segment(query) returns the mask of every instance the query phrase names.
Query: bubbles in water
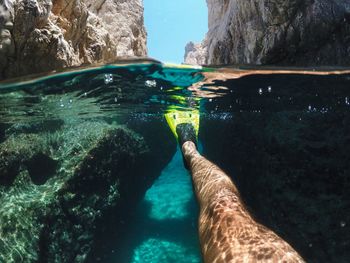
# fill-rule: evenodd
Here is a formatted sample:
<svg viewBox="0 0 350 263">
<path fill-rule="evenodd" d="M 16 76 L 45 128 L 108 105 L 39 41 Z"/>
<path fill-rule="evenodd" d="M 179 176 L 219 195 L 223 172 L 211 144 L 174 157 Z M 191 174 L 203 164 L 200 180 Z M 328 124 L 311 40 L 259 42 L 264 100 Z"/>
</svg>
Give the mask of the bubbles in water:
<svg viewBox="0 0 350 263">
<path fill-rule="evenodd" d="M 157 83 L 156 80 L 146 80 L 145 82 L 145 86 L 151 88 L 156 87 Z"/>
<path fill-rule="evenodd" d="M 263 91 L 260 87 L 259 92 L 259 94 L 262 95 L 263 93 Z"/>
<path fill-rule="evenodd" d="M 343 229 L 346 225 L 346 222 L 345 221 L 341 221 L 340 224 L 340 225 Z"/>
<path fill-rule="evenodd" d="M 272 91 L 272 87 L 270 86 L 268 86 L 268 92 L 271 93 Z"/>
<path fill-rule="evenodd" d="M 62 97 L 59 101 L 59 106 L 62 108 L 72 108 L 73 100 L 74 99 L 66 99 L 66 100 L 63 98 Z"/>
<path fill-rule="evenodd" d="M 104 82 L 106 85 L 112 83 L 113 81 L 113 75 L 111 74 L 105 74 L 104 77 Z"/>
<path fill-rule="evenodd" d="M 346 97 L 345 99 L 345 103 L 346 105 L 350 105 L 350 102 L 349 97 Z"/>
<path fill-rule="evenodd" d="M 63 102 L 63 99 L 60 99 L 60 107 L 64 108 L 63 107 L 65 106 Z"/>
<path fill-rule="evenodd" d="M 210 111 L 212 112 L 208 115 L 206 115 L 206 118 L 214 120 L 228 120 L 233 118 L 233 117 L 232 113 L 229 112 L 225 112 L 217 113 L 213 111 Z"/>
<path fill-rule="evenodd" d="M 232 119 L 232 115 L 229 113 L 222 113 L 221 115 L 220 113 L 220 118 L 221 120 L 225 120 Z"/>
<path fill-rule="evenodd" d="M 308 112 L 317 112 L 318 111 L 316 107 L 314 107 L 311 105 L 309 105 L 308 108 Z M 325 112 L 329 111 L 327 110 L 329 109 L 325 110 Z"/>
<path fill-rule="evenodd" d="M 323 114 L 328 112 L 328 108 L 322 107 L 323 108 L 319 111 Z"/>
</svg>

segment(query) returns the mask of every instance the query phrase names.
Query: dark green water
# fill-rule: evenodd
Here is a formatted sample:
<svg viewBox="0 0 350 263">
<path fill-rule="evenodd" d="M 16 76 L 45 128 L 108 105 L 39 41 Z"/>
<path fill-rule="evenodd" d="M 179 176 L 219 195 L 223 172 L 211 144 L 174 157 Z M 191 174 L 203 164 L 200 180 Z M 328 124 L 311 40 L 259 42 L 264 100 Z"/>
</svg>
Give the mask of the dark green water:
<svg viewBox="0 0 350 263">
<path fill-rule="evenodd" d="M 284 238 L 309 262 L 350 262 L 350 107 L 350 74 L 316 76 L 309 74 L 255 74 L 239 78 L 219 79 L 196 86 L 192 85 L 205 80 L 204 72 L 216 73 L 214 69 L 178 68 L 149 62 L 125 65 L 112 65 L 60 73 L 13 83 L 0 83 L 0 201 L 3 205 L 0 209 L 0 261 L 7 257 L 7 262 L 101 262 L 109 263 L 150 262 L 201 262 L 197 234 L 198 208 L 193 194 L 190 176 L 183 166 L 181 155 L 162 115 L 171 107 L 178 109 L 200 109 L 201 121 L 199 138 L 203 146 L 203 154 L 223 168 L 237 184 L 243 198 L 254 217 Z"/>
</svg>

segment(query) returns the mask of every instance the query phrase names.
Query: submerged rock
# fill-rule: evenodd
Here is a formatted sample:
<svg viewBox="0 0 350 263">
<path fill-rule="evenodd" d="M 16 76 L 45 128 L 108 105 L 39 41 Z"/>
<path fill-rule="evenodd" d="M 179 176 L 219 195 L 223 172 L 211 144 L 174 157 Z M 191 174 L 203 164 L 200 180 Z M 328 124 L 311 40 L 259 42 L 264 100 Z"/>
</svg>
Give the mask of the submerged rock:
<svg viewBox="0 0 350 263">
<path fill-rule="evenodd" d="M 67 125 L 56 132 L 19 134 L 10 135 L 0 146 L 0 245 L 0 262 L 82 262 L 93 261 L 91 254 L 97 257 L 99 251 L 103 251 L 104 240 L 109 238 L 108 228 L 117 233 L 122 228 L 120 221 L 110 220 L 125 218 L 129 211 L 133 208 L 156 177 L 172 153 L 173 147 L 161 146 L 164 156 L 158 160 L 154 160 L 149 147 L 144 139 L 129 129 L 100 122 L 87 122 L 76 125 Z"/>
<path fill-rule="evenodd" d="M 285 111 L 274 113 L 236 113 L 231 121 L 213 120 L 202 120 L 201 135 L 206 156 L 225 170 L 237 184 L 243 198 L 254 216 L 261 222 L 276 232 L 291 244 L 303 257 L 308 262 L 347 262 L 350 256 L 350 229 L 348 225 L 350 218 L 349 208 L 350 170 L 349 144 L 350 140 L 349 114 L 345 112 L 327 113 L 316 112 L 312 113 L 302 112 Z"/>
<path fill-rule="evenodd" d="M 263 64 L 308 66 L 321 65 L 349 65 L 350 61 L 349 39 L 350 27 L 350 3 L 346 0 L 337 1 L 321 0 L 290 0 L 282 1 L 276 0 L 252 1 L 240 0 L 207 0 L 209 15 L 209 30 L 206 37 L 207 44 L 197 50 L 207 49 L 206 64 L 249 64 L 258 65 Z"/>
<path fill-rule="evenodd" d="M 6 132 L 6 128 L 7 128 L 5 124 L 1 123 L 0 124 L 0 143 L 4 141 L 5 140 Z"/>
<path fill-rule="evenodd" d="M 122 56 L 146 56 L 146 34 L 143 22 L 143 10 L 142 1 L 138 0 L 126 1 L 114 0 L 100 1 L 81 0 L 73 1 L 64 1 L 40 0 L 20 1 L 6 0 L 0 2 L 0 79 L 58 69 L 66 67 L 97 62 L 106 62 Z"/>
</svg>

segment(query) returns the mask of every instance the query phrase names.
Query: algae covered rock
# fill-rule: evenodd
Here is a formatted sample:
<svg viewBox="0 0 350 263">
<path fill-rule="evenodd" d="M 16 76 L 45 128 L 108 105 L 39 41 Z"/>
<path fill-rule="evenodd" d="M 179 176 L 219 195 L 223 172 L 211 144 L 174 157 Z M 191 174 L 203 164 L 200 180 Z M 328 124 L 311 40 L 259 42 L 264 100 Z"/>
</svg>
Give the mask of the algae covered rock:
<svg viewBox="0 0 350 263">
<path fill-rule="evenodd" d="M 0 123 L 0 143 L 1 141 L 2 143 L 5 138 L 5 134 L 6 126 L 4 124 Z"/>
<path fill-rule="evenodd" d="M 31 162 L 40 156 L 40 155 L 47 156 L 47 149 L 42 148 L 43 142 L 40 137 L 32 134 L 22 134 L 17 137 L 12 136 L 5 141 L 0 147 L 0 186 L 11 186 L 14 181 L 19 173 L 23 170 L 30 172 Z"/>
<path fill-rule="evenodd" d="M 86 262 L 92 249 L 101 245 L 96 237 L 103 227 L 107 228 L 106 219 L 112 214 L 123 215 L 123 207 L 135 205 L 138 196 L 142 196 L 148 186 L 157 176 L 156 171 L 148 172 L 147 167 L 151 166 L 149 156 L 149 148 L 142 137 L 129 129 L 120 126 L 110 125 L 103 122 L 86 122 L 78 124 L 67 124 L 55 132 L 48 133 L 44 132 L 10 135 L 0 146 L 0 203 L 0 262 Z M 135 192 L 132 191 L 134 183 L 138 183 Z M 120 228 L 117 222 L 113 222 L 115 228 Z"/>
</svg>

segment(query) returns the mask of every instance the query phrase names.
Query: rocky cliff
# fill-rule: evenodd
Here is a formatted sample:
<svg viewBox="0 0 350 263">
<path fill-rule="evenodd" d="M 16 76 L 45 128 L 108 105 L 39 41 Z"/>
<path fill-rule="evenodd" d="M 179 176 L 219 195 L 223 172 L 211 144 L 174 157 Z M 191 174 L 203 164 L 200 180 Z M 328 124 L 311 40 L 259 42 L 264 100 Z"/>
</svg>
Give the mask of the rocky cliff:
<svg viewBox="0 0 350 263">
<path fill-rule="evenodd" d="M 121 0 L 77 0 L 73 1 L 55 0 L 0 0 L 0 79 L 62 68 L 112 60 L 122 56 L 146 56 L 146 33 L 143 22 L 143 9 L 142 0 L 125 1 Z"/>
<path fill-rule="evenodd" d="M 350 59 L 350 2 L 346 0 L 333 1 L 325 0 L 265 0 L 261 1 L 255 0 L 207 0 L 209 15 L 209 31 L 207 35 L 207 49 L 205 59 L 206 64 L 264 64 L 308 66 L 315 65 L 350 65 Z"/>
<path fill-rule="evenodd" d="M 195 65 L 202 65 L 206 63 L 207 45 L 206 41 L 201 42 L 203 43 L 198 44 L 191 42 L 188 43 L 185 48 L 185 52 L 184 59 L 186 64 Z"/>
</svg>

